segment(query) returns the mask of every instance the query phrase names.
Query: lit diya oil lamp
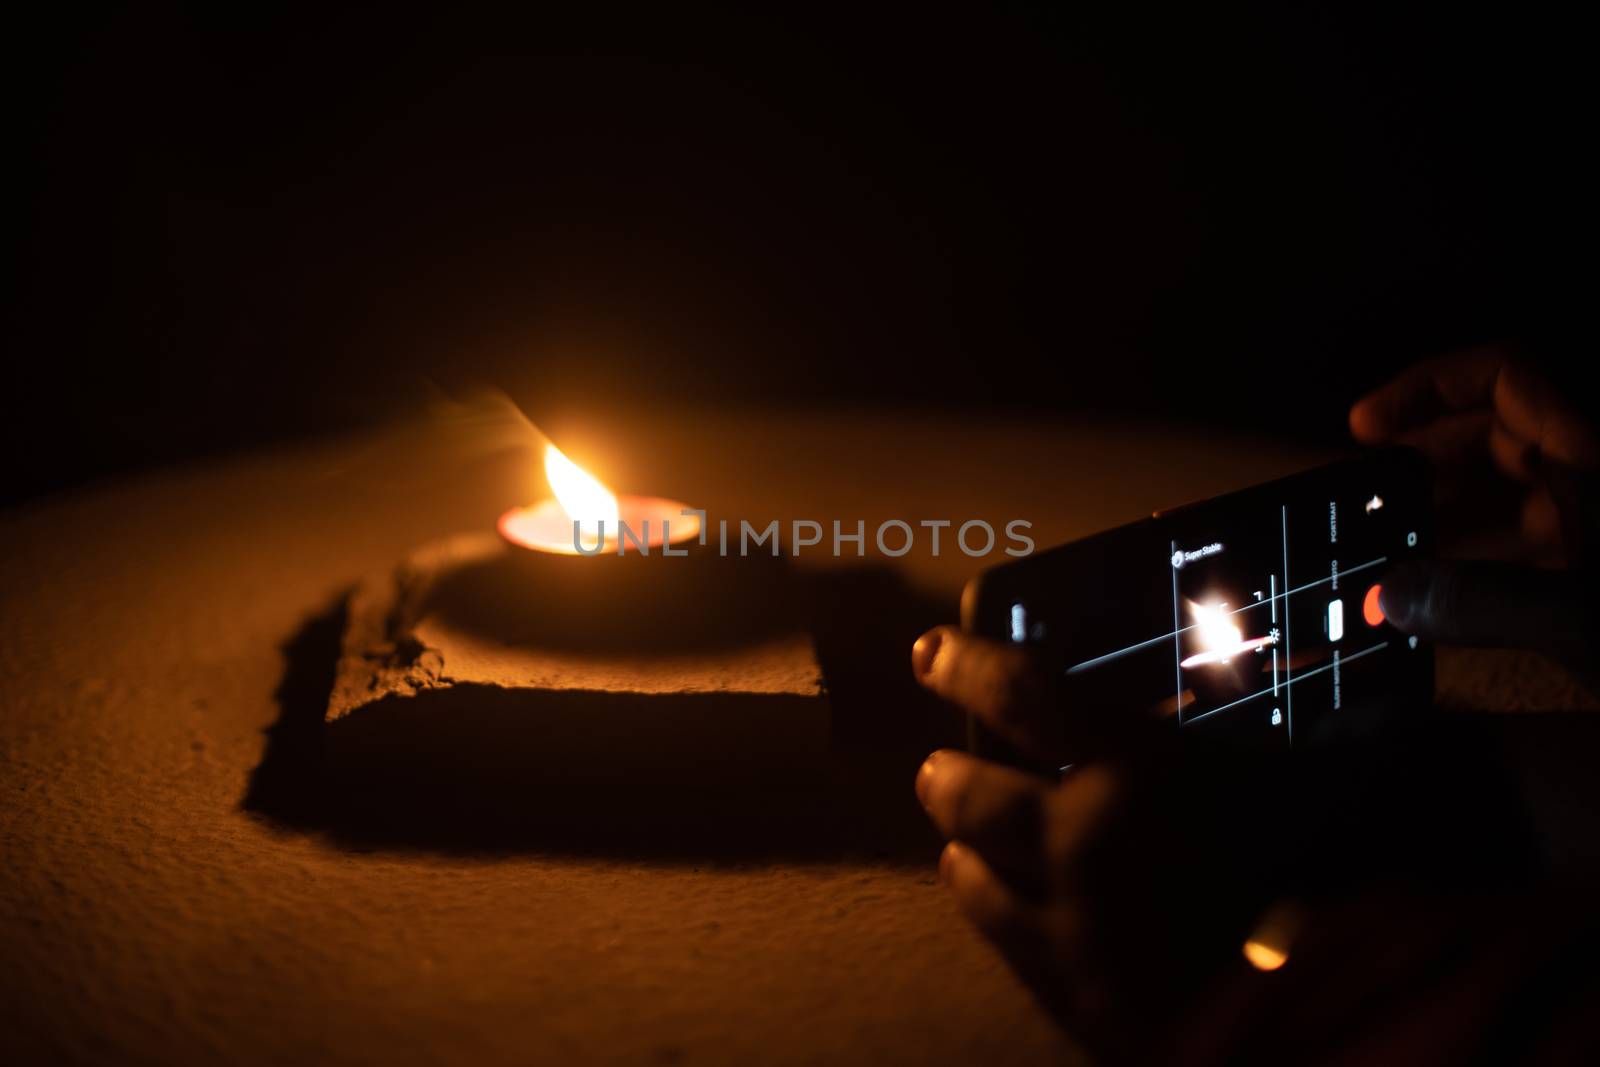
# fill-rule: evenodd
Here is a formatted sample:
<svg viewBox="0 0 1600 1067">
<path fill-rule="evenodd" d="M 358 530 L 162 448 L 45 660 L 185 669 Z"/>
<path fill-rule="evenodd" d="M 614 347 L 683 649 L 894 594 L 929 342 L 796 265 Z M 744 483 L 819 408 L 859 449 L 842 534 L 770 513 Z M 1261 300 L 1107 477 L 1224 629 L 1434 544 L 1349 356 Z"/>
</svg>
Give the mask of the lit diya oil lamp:
<svg viewBox="0 0 1600 1067">
<path fill-rule="evenodd" d="M 617 495 L 545 439 L 543 446 L 543 470 L 551 497 L 505 511 L 496 523 L 500 536 L 510 547 L 514 583 L 498 593 L 517 604 L 517 612 L 538 617 L 541 633 L 560 631 L 561 641 L 628 640 L 641 650 L 663 644 L 741 640 L 782 620 L 790 594 L 783 559 L 725 557 L 703 539 L 703 514 L 681 501 L 655 496 Z"/>
<path fill-rule="evenodd" d="M 510 508 L 498 518 L 498 532 L 512 546 L 542 553 L 590 556 L 658 553 L 667 557 L 687 555 L 686 542 L 698 542 L 702 525 L 701 513 L 680 501 L 651 496 L 617 496 L 594 477 L 576 465 L 553 444 L 545 444 L 544 472 L 553 496 L 529 506 Z"/>
</svg>

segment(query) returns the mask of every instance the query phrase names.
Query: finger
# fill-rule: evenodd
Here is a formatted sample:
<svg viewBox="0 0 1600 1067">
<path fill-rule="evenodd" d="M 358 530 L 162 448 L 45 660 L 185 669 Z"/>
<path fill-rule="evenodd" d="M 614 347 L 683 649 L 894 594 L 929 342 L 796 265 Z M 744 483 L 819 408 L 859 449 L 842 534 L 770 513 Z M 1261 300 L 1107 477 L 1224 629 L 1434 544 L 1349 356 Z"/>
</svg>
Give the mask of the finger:
<svg viewBox="0 0 1600 1067">
<path fill-rule="evenodd" d="M 1533 648 L 1556 653 L 1581 653 L 1594 641 L 1593 625 L 1584 609 L 1584 594 L 1570 572 L 1539 570 L 1496 563 L 1416 562 L 1399 565 L 1384 576 L 1380 586 L 1380 603 L 1386 619 L 1401 631 L 1444 643 L 1469 646 Z"/>
<path fill-rule="evenodd" d="M 1107 819 L 1119 805 L 1125 803 L 1127 797 L 1119 788 L 1119 775 L 1104 763 L 1080 767 L 1046 798 L 1043 817 L 1043 843 L 1045 862 L 1058 887 L 1074 884 L 1085 860 L 1087 844 L 1104 826 Z"/>
<path fill-rule="evenodd" d="M 1587 420 L 1583 418 L 1552 383 L 1527 365 L 1509 362 L 1498 377 L 1494 394 L 1494 407 L 1499 418 L 1514 437 L 1533 443 L 1544 460 L 1587 469 L 1600 463 L 1600 438 Z"/>
<path fill-rule="evenodd" d="M 1352 433 L 1362 443 L 1375 444 L 1389 442 L 1403 431 L 1421 426 L 1442 414 L 1489 406 L 1496 377 L 1506 357 L 1499 347 L 1485 346 L 1428 360 L 1409 368 L 1395 379 L 1364 397 L 1352 407 L 1349 418 Z"/>
<path fill-rule="evenodd" d="M 1549 489 L 1542 485 L 1532 489 L 1524 499 L 1521 514 L 1521 526 L 1523 539 L 1536 555 L 1536 558 L 1559 559 L 1564 545 L 1564 534 L 1561 510 Z"/>
<path fill-rule="evenodd" d="M 1425 425 L 1398 433 L 1393 440 L 1418 449 L 1436 466 L 1454 465 L 1484 454 L 1494 417 L 1488 411 L 1475 411 L 1442 416 Z"/>
<path fill-rule="evenodd" d="M 1019 896 L 1004 883 L 976 852 L 952 840 L 940 858 L 940 876 L 964 917 L 995 944 L 1017 975 L 1030 987 L 1046 1009 L 1063 1022 L 1084 1023 L 1083 1008 L 1093 988 L 1079 966 L 1082 926 L 1075 909 L 1062 900 L 1048 906 L 1032 904 Z"/>
<path fill-rule="evenodd" d="M 950 841 L 940 857 L 940 878 L 952 894 L 959 909 L 969 921 L 1008 952 L 1030 953 L 1040 951 L 1046 940 L 1046 922 L 1042 908 L 1027 901 L 1006 884 L 976 851 L 959 841 Z"/>
<path fill-rule="evenodd" d="M 913 646 L 913 670 L 922 685 L 974 715 L 1004 737 L 1032 753 L 1052 757 L 1061 750 L 1061 717 L 1048 694 L 1044 675 L 1026 649 L 973 636 L 956 627 L 944 626 L 925 633 Z"/>
<path fill-rule="evenodd" d="M 1053 787 L 1038 777 L 953 750 L 939 750 L 930 755 L 919 771 L 916 782 L 917 796 L 943 836 L 962 841 L 980 853 L 992 867 L 1002 872 L 1015 887 L 1025 892 L 1040 887 L 1044 881 L 1043 812 Z"/>
<path fill-rule="evenodd" d="M 1522 483 L 1532 482 L 1537 475 L 1539 459 L 1539 447 L 1536 441 L 1525 439 L 1514 432 L 1503 422 L 1495 418 L 1489 432 L 1489 451 L 1495 466 L 1511 480 Z"/>
</svg>

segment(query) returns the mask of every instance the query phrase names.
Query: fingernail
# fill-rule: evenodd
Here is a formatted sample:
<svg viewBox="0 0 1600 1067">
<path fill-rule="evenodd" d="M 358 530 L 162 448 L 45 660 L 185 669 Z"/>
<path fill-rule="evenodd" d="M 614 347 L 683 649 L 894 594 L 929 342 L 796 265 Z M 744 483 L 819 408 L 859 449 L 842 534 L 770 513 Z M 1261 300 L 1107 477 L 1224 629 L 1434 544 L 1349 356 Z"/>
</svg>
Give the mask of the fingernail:
<svg viewBox="0 0 1600 1067">
<path fill-rule="evenodd" d="M 917 639 L 912 650 L 912 663 L 914 674 L 919 678 L 925 677 L 930 671 L 944 636 L 942 629 L 937 628 L 927 632 Z"/>
<path fill-rule="evenodd" d="M 915 780 L 915 791 L 920 802 L 926 811 L 929 806 L 928 796 L 930 791 L 936 764 L 942 756 L 942 752 L 936 751 L 929 755 L 920 767 Z"/>
<path fill-rule="evenodd" d="M 1386 619 L 1393 625 L 1403 631 L 1409 629 L 1420 598 L 1427 589 L 1427 578 L 1418 567 L 1408 564 L 1402 564 L 1390 569 L 1381 580 L 1379 594 L 1379 604 Z"/>
<path fill-rule="evenodd" d="M 957 841 L 950 841 L 945 847 L 940 857 L 939 866 L 939 878 L 942 883 L 949 884 L 954 865 L 959 860 L 963 847 Z"/>
</svg>

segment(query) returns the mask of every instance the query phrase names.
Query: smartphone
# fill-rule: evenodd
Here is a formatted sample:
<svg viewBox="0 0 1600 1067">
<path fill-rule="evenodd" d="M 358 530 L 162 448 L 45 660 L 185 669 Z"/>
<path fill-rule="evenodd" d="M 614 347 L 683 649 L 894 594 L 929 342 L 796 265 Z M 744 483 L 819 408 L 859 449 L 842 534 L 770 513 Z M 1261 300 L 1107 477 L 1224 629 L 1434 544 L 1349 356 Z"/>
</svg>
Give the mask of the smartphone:
<svg viewBox="0 0 1600 1067">
<path fill-rule="evenodd" d="M 1429 708 L 1433 692 L 1433 648 L 1388 624 L 1378 594 L 1386 567 L 1432 549 L 1432 485 L 1425 460 L 1412 450 L 1389 449 L 1182 507 L 988 570 L 968 584 L 963 596 L 962 625 L 981 636 L 1030 646 L 1061 684 L 1064 714 L 1149 715 L 1180 733 L 1268 751 L 1288 751 L 1346 732 L 1374 730 L 1390 719 Z M 976 722 L 970 722 L 972 748 L 990 757 L 1025 763 Z"/>
</svg>

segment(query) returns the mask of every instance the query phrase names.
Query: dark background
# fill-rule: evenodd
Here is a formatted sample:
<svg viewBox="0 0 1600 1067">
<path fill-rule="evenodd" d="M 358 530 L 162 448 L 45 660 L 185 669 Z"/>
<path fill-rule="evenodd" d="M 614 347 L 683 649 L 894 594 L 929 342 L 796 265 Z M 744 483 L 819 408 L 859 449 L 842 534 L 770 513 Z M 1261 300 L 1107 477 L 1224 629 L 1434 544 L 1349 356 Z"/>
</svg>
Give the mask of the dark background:
<svg viewBox="0 0 1600 1067">
<path fill-rule="evenodd" d="M 1350 7 L 1268 4 L 1228 12 L 1061 8 L 684 14 L 410 15 L 382 9 L 266 14 L 168 6 L 101 14 L 28 16 L 12 26 L 9 66 L 18 277 L 7 321 L 6 501 L 147 465 L 381 418 L 421 395 L 421 380 L 498 382 L 541 415 L 650 400 L 778 405 L 926 405 L 1172 414 L 1334 439 L 1350 398 L 1409 359 L 1488 336 L 1516 336 L 1554 353 L 1577 351 L 1576 279 L 1563 264 L 1577 197 L 1574 161 L 1589 130 L 1564 44 L 1575 34 L 1525 11 L 1356 14 Z"/>
</svg>

